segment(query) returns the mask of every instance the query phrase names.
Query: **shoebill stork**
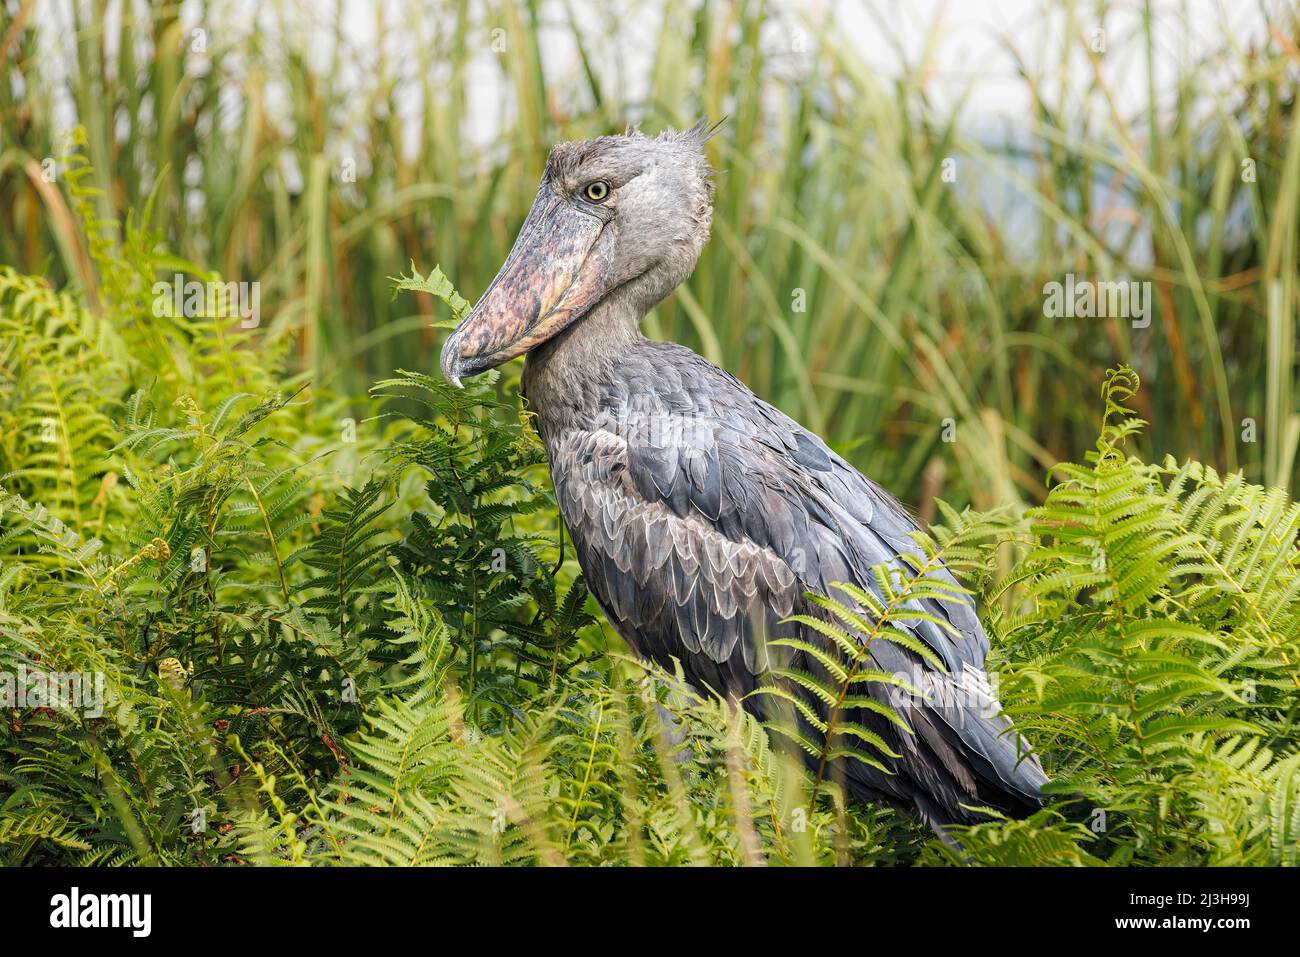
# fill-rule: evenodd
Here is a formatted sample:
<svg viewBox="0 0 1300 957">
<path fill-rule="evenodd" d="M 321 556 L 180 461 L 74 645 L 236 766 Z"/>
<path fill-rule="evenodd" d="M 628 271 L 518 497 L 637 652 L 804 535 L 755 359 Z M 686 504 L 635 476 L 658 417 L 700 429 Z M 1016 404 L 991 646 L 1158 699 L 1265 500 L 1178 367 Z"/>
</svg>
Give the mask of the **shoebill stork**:
<svg viewBox="0 0 1300 957">
<path fill-rule="evenodd" d="M 441 350 L 441 369 L 451 384 L 525 355 L 522 388 L 547 452 L 556 496 L 589 588 L 613 626 L 638 655 L 670 667 L 677 657 L 692 683 L 734 697 L 761 716 L 776 699 L 751 694 L 777 652 L 768 642 L 789 635 L 825 645 L 813 629 L 782 622 L 793 614 L 825 615 L 804 593 L 827 594 L 838 581 L 876 589 L 871 567 L 881 562 L 902 569 L 901 553 L 918 550 L 908 534 L 917 527 L 902 506 L 798 423 L 752 393 L 739 379 L 678 344 L 643 337 L 639 320 L 691 274 L 711 229 L 713 186 L 703 147 L 710 133 L 702 126 L 652 137 L 637 132 L 557 145 L 549 156 L 535 200 L 499 273 Z M 969 603 L 926 601 L 926 610 L 948 622 L 950 630 L 923 618 L 903 623 L 944 662 L 941 670 L 901 644 L 877 640 L 869 645 L 873 668 L 909 678 L 920 694 L 896 695 L 887 684 L 866 685 L 900 714 L 907 730 L 861 706 L 840 717 L 878 733 L 897 755 L 881 770 L 853 759 L 839 759 L 836 776 L 854 797 L 916 808 L 934 827 L 980 820 L 976 806 L 1021 816 L 1037 807 L 1044 774 L 993 698 L 984 671 L 988 640 Z M 802 652 L 784 664 L 814 671 L 822 666 Z"/>
</svg>

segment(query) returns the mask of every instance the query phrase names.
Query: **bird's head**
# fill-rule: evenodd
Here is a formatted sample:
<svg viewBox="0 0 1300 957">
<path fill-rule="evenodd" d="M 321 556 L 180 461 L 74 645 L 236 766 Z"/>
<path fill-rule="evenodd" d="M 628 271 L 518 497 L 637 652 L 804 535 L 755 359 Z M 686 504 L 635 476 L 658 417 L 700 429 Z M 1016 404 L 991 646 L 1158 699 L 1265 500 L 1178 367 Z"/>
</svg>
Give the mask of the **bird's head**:
<svg viewBox="0 0 1300 957">
<path fill-rule="evenodd" d="M 444 377 L 458 386 L 461 377 L 478 374 L 532 350 L 575 323 L 616 290 L 632 294 L 639 307 L 649 310 L 691 273 L 707 238 L 712 216 L 712 182 L 704 147 L 713 131 L 702 123 L 682 132 L 670 130 L 652 138 L 637 132 L 558 144 L 550 154 L 535 200 L 503 265 L 481 298 L 445 343 L 440 356 Z"/>
</svg>

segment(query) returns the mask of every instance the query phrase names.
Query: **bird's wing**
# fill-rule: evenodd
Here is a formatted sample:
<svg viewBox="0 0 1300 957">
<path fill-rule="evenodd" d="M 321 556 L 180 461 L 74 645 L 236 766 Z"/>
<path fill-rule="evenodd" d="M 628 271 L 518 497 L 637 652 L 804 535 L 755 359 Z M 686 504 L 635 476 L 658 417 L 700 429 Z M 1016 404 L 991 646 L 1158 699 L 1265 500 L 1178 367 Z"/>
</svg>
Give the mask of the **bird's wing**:
<svg viewBox="0 0 1300 957">
<path fill-rule="evenodd" d="M 665 663 L 673 656 L 683 660 L 695 678 L 720 691 L 748 692 L 769 663 L 763 638 L 796 609 L 804 587 L 782 555 L 757 541 L 729 537 L 715 524 L 722 493 L 717 464 L 682 462 L 679 476 L 659 487 L 638 441 L 611 429 L 598 428 L 570 430 L 549 443 L 556 494 L 590 588 L 613 624 L 637 652 Z M 675 456 L 679 450 L 670 441 L 658 453 Z"/>
<path fill-rule="evenodd" d="M 804 591 L 826 594 L 837 581 L 878 589 L 871 568 L 879 562 L 911 573 L 899 555 L 919 550 L 908 534 L 917 527 L 899 504 L 790 418 L 757 398 L 738 380 L 680 346 L 660 342 L 663 362 L 627 365 L 599 421 L 548 438 L 557 496 L 591 589 L 612 622 L 639 653 L 661 661 L 677 656 L 694 678 L 720 691 L 749 692 L 770 662 L 766 639 L 792 631 L 779 623 L 792 612 L 808 611 Z M 961 695 L 916 707 L 909 721 L 963 786 L 972 771 L 1031 795 L 1037 784 L 1017 771 L 1018 748 L 1007 749 L 1005 718 L 972 721 Z M 871 654 L 876 668 L 907 676 L 931 690 L 955 682 L 988 688 L 983 670 L 988 641 L 971 606 L 958 601 L 924 601 L 924 610 L 952 625 L 951 632 L 924 618 L 900 622 L 943 660 L 947 674 L 934 670 L 922 657 L 895 643 L 875 642 Z"/>
<path fill-rule="evenodd" d="M 921 552 L 910 536 L 918 528 L 899 503 L 833 452 L 818 437 L 751 393 L 739 380 L 683 348 L 659 342 L 666 360 L 640 368 L 632 364 L 616 399 L 590 430 L 572 432 L 562 452 L 574 460 L 562 493 L 589 521 L 598 511 L 620 573 L 640 559 L 609 536 L 623 529 L 639 532 L 645 521 L 665 530 L 647 546 L 647 561 L 668 561 L 665 542 L 682 541 L 688 578 L 694 571 L 692 543 L 717 562 L 728 557 L 727 566 L 701 568 L 725 618 L 732 609 L 726 594 L 734 591 L 737 604 L 769 586 L 745 576 L 769 570 L 778 593 L 784 594 L 785 575 L 793 574 L 801 589 L 832 594 L 831 583 L 846 582 L 876 590 L 872 567 L 882 563 L 911 574 L 900 555 Z M 952 625 L 952 632 L 924 619 L 908 624 L 953 672 L 967 665 L 983 667 L 988 642 L 970 603 L 925 601 L 922 609 Z M 945 569 L 933 572 L 951 580 Z"/>
</svg>

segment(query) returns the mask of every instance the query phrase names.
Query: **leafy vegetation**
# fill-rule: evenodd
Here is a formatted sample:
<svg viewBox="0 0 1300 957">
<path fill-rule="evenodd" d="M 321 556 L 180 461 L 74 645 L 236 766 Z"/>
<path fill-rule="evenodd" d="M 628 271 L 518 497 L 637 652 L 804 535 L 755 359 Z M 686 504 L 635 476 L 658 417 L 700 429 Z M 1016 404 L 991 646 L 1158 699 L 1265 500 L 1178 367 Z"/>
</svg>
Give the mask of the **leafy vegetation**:
<svg viewBox="0 0 1300 957">
<path fill-rule="evenodd" d="M 985 599 L 1004 699 L 1054 777 L 1052 805 L 1027 822 L 991 822 L 962 830 L 960 851 L 893 809 L 846 804 L 833 779 L 809 778 L 788 747 L 748 715 L 627 658 L 603 633 L 572 570 L 535 435 L 489 378 L 463 392 L 411 371 L 376 384 L 373 416 L 359 428 L 332 401 L 269 360 L 219 316 L 173 317 L 136 293 L 173 262 L 146 233 L 128 231 L 95 252 L 110 320 L 76 296 L 7 269 L 0 277 L 9 377 L 0 388 L 4 475 L 0 511 L 0 665 L 5 672 L 103 674 L 103 698 L 7 708 L 0 732 L 0 848 L 9 863 L 484 863 L 599 864 L 906 863 L 1295 863 L 1300 839 L 1300 753 L 1295 724 L 1300 625 L 1300 508 L 1284 496 L 1194 463 L 1152 465 L 1122 450 L 1143 424 L 1129 414 L 1137 376 L 1123 368 L 1106 378 L 1100 439 L 1085 463 L 1059 465 L 1045 503 L 1022 518 L 945 510 L 909 575 L 884 577 L 875 622 L 823 597 L 838 624 L 818 621 L 843 658 L 827 665 L 844 694 L 869 673 L 856 635 L 903 641 L 891 624 L 916 598 L 954 587 L 926 573 L 938 555 Z M 870 738 L 845 725 L 816 727 L 822 755 L 877 761 Z M 399 284 L 465 306 L 439 271 Z"/>
</svg>

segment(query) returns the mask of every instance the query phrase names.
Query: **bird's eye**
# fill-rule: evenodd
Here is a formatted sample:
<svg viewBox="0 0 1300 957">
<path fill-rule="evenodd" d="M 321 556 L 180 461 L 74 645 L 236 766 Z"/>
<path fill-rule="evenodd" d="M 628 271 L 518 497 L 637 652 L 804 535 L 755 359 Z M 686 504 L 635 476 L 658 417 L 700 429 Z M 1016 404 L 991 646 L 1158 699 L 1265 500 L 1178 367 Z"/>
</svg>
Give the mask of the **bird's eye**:
<svg viewBox="0 0 1300 957">
<path fill-rule="evenodd" d="M 597 203 L 602 202 L 609 196 L 610 190 L 609 184 L 601 179 L 588 184 L 585 188 L 584 193 L 587 199 Z"/>
</svg>

